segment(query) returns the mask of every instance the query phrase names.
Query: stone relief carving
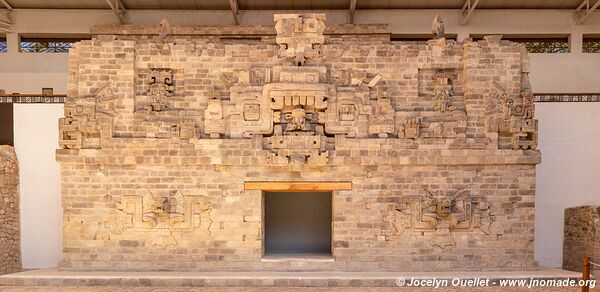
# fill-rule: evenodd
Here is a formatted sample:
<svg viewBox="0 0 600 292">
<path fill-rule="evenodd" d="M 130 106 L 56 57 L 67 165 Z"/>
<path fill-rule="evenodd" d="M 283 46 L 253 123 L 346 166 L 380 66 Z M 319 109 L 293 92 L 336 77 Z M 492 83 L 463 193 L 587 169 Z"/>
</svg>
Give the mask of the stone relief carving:
<svg viewBox="0 0 600 292">
<path fill-rule="evenodd" d="M 59 119 L 59 147 L 70 149 L 93 148 L 100 148 L 102 135 L 110 137 L 110 133 L 112 120 L 115 114 L 115 99 L 114 90 L 108 82 L 98 87 L 90 90 L 90 94 L 76 99 L 72 102 L 65 104 L 65 117 Z M 108 123 L 109 127 L 102 127 Z"/>
<path fill-rule="evenodd" d="M 148 78 L 149 84 L 149 88 L 148 95 L 151 99 L 151 103 L 150 108 L 153 111 L 161 111 L 165 110 L 169 108 L 169 103 L 168 98 L 173 95 L 175 89 L 173 77 L 173 72 L 168 69 L 152 69 Z"/>
<path fill-rule="evenodd" d="M 276 40 L 280 47 L 279 58 L 285 61 L 292 61 L 292 65 L 280 65 L 262 69 L 258 68 L 231 72 L 223 72 L 220 79 L 230 92 L 229 101 L 210 101 L 205 116 L 205 127 L 220 129 L 214 132 L 225 131 L 224 136 L 235 138 L 248 138 L 261 135 L 265 136 L 263 145 L 264 149 L 270 150 L 269 161 L 275 164 L 301 163 L 324 164 L 328 161 L 328 139 L 333 139 L 330 135 L 343 134 L 349 137 L 367 137 L 371 135 L 382 137 L 394 133 L 394 112 L 389 98 L 382 96 L 371 102 L 370 91 L 379 84 L 383 78 L 380 74 L 370 75 L 361 71 L 345 71 L 335 82 L 331 81 L 329 69 L 321 64 L 321 46 L 324 42 L 324 15 L 318 14 L 294 15 L 275 15 L 277 35 Z M 226 126 L 221 126 L 223 120 Z"/>
<path fill-rule="evenodd" d="M 325 18 L 325 14 L 274 14 L 275 27 L 277 34 L 276 41 L 279 46 L 279 56 L 294 61 L 294 64 L 300 66 L 305 64 L 306 60 L 321 57 L 321 46 L 325 40 L 323 33 L 325 27 L 324 22 Z"/>
<path fill-rule="evenodd" d="M 536 149 L 538 140 L 537 133 L 537 120 L 533 118 L 535 109 L 533 93 L 529 90 L 522 91 L 517 95 L 513 95 L 509 94 L 504 85 L 497 82 L 492 82 L 492 90 L 488 97 L 486 106 L 488 113 L 488 130 L 492 132 L 497 132 L 500 140 L 503 138 L 509 139 L 509 144 L 512 149 Z M 499 141 L 499 146 L 502 147 L 503 142 Z"/>
<path fill-rule="evenodd" d="M 204 113 L 204 121 L 205 133 L 211 138 L 218 138 L 225 133 L 225 121 L 223 117 L 223 111 L 220 99 L 213 98 L 208 101 L 208 105 Z"/>
<path fill-rule="evenodd" d="M 171 36 L 173 33 L 173 27 L 170 23 L 168 19 L 164 18 L 160 21 L 159 25 L 159 30 L 158 34 L 155 38 L 156 41 L 150 45 L 155 48 L 160 55 L 167 55 L 171 54 L 171 48 L 175 43 L 171 40 Z"/>
<path fill-rule="evenodd" d="M 410 139 L 414 139 L 419 138 L 421 125 L 421 118 L 416 117 L 418 118 L 410 118 L 405 120 L 404 125 L 399 131 L 399 132 L 398 136 L 401 137 Z"/>
<path fill-rule="evenodd" d="M 270 108 L 273 112 L 273 136 L 269 137 L 271 150 L 276 154 L 272 158 L 272 163 L 284 163 L 288 161 L 292 163 L 321 163 L 327 161 L 327 155 L 318 150 L 324 150 L 324 132 L 325 114 L 328 104 L 328 97 L 335 94 L 335 86 L 319 82 L 324 79 L 321 75 L 326 69 L 322 67 L 305 67 L 301 68 L 291 67 L 274 67 L 275 83 L 266 84 L 263 88 L 263 96 L 270 104 Z"/>
<path fill-rule="evenodd" d="M 159 36 L 163 42 L 166 42 L 171 35 L 172 33 L 172 28 L 170 22 L 165 18 L 164 18 L 160 21 L 159 28 L 160 26 Z"/>
<path fill-rule="evenodd" d="M 149 191 L 143 196 L 131 195 L 133 196 L 122 196 L 120 201 L 116 206 L 116 222 L 111 231 L 116 234 L 123 234 L 130 230 L 138 232 L 150 232 L 154 234 L 150 245 L 161 247 L 168 247 L 177 246 L 177 240 L 173 233 L 188 232 L 199 230 L 209 235 L 212 222 L 210 215 L 212 208 L 211 203 L 207 201 L 204 196 L 195 196 L 185 195 L 183 191 L 175 190 L 170 192 L 165 196 L 158 196 Z"/>
<path fill-rule="evenodd" d="M 432 32 L 434 36 L 434 39 L 438 39 L 445 38 L 444 25 L 443 21 L 440 15 L 438 13 L 434 19 L 433 23 L 432 24 Z"/>
<path fill-rule="evenodd" d="M 434 107 L 437 111 L 441 112 L 445 112 L 449 110 L 452 93 L 452 87 L 449 82 L 449 78 L 442 75 L 434 75 L 435 84 L 434 93 Z"/>
<path fill-rule="evenodd" d="M 369 120 L 369 134 L 374 135 L 380 138 L 387 138 L 389 134 L 394 134 L 394 110 L 391 105 L 391 100 L 388 98 L 386 93 L 382 93 L 384 94 L 378 98 L 374 107 L 373 106 L 374 111 Z"/>
<path fill-rule="evenodd" d="M 458 230 L 478 230 L 487 235 L 492 234 L 491 227 L 495 217 L 491 214 L 491 206 L 488 202 L 475 200 L 470 197 L 468 190 L 459 190 L 450 195 L 434 196 L 430 191 L 424 190 L 425 194 L 416 198 L 407 198 L 389 205 L 383 220 L 388 225 L 381 231 L 387 240 L 401 235 L 407 230 L 426 232 L 434 232 L 429 245 L 443 248 L 456 245 L 451 232 Z"/>
<path fill-rule="evenodd" d="M 218 79 L 222 84 L 207 84 L 187 86 L 187 66 L 161 57 L 139 68 L 134 109 L 133 125 L 118 124 L 115 137 L 126 139 L 132 137 L 171 139 L 177 142 L 198 138 L 229 139 L 262 138 L 262 149 L 270 151 L 270 162 L 279 164 L 287 162 L 328 163 L 328 151 L 335 150 L 335 137 L 340 135 L 346 138 L 418 139 L 414 145 L 421 143 L 442 144 L 442 139 L 430 143 L 426 138 L 465 138 L 451 147 L 467 147 L 467 112 L 465 102 L 464 56 L 448 50 L 456 46 L 441 39 L 428 42 L 426 56 L 418 60 L 415 67 L 405 69 L 403 81 L 395 75 L 391 76 L 353 66 L 334 66 L 323 60 L 322 47 L 325 43 L 323 14 L 289 14 L 274 16 L 278 49 L 275 63 L 254 64 L 246 68 L 220 68 L 218 72 L 209 71 L 210 80 Z M 522 73 L 522 86 L 513 83 L 511 89 L 522 89 L 520 94 L 509 93 L 497 82 L 493 83 L 488 99 L 489 137 L 498 139 L 500 148 L 535 149 L 537 144 L 537 122 L 533 117 L 533 103 L 526 73 Z M 114 102 L 102 98 L 85 104 L 85 97 L 68 101 L 66 107 L 71 109 L 60 122 L 60 143 L 62 148 L 102 148 L 98 132 L 112 134 L 112 127 L 107 127 Z M 158 37 L 165 43 L 175 31 L 167 21 L 162 20 Z M 443 24 L 437 16 L 433 26 L 436 36 L 443 37 Z M 403 52 L 411 56 L 419 56 L 422 49 L 407 47 Z M 206 87 L 211 87 L 220 93 L 206 100 Z M 97 110 L 107 122 L 100 126 L 99 121 L 87 117 L 96 115 Z M 397 90 L 400 83 L 412 91 L 405 96 Z M 201 91 L 200 96 L 189 96 L 189 92 Z M 124 117 L 123 121 L 130 123 L 130 117 Z M 102 134 L 105 139 L 113 136 Z"/>
<path fill-rule="evenodd" d="M 179 122 L 178 127 L 178 131 L 177 135 L 180 139 L 187 140 L 192 139 L 196 137 L 196 121 L 192 119 L 183 119 Z"/>
</svg>

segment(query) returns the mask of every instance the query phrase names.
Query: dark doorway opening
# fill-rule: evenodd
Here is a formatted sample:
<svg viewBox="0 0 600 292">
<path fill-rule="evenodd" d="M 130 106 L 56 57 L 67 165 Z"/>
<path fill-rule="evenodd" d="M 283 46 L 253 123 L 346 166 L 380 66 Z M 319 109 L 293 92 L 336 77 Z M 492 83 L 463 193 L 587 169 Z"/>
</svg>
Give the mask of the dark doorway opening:
<svg viewBox="0 0 600 292">
<path fill-rule="evenodd" d="M 331 255 L 332 213 L 332 192 L 264 192 L 264 225 L 265 237 L 264 242 L 265 256 L 280 255 L 302 256 L 307 255 Z"/>
<path fill-rule="evenodd" d="M 9 145 L 14 146 L 14 140 L 13 117 L 13 103 L 0 103 L 0 145 Z"/>
</svg>

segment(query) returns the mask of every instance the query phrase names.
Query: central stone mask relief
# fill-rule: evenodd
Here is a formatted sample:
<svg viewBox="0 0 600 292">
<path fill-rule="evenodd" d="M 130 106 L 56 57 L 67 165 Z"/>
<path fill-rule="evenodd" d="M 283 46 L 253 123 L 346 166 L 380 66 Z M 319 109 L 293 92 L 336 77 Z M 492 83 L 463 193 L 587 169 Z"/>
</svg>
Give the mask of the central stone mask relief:
<svg viewBox="0 0 600 292">
<path fill-rule="evenodd" d="M 279 65 L 264 69 L 254 68 L 233 72 L 222 72 L 221 79 L 229 94 L 229 100 L 212 99 L 205 113 L 206 134 L 213 138 L 224 136 L 235 138 L 249 138 L 262 135 L 264 139 L 263 147 L 271 151 L 269 159 L 272 164 L 304 163 L 326 164 L 328 160 L 328 150 L 333 150 L 335 134 L 350 137 L 376 137 L 385 138 L 390 134 L 395 133 L 394 111 L 384 90 L 379 91 L 376 87 L 384 77 L 379 74 L 369 74 L 365 72 L 352 70 L 332 71 L 323 65 L 322 54 L 323 37 L 325 14 L 309 14 L 299 15 L 275 15 L 277 36 Z M 332 78 L 336 73 L 338 78 Z"/>
</svg>

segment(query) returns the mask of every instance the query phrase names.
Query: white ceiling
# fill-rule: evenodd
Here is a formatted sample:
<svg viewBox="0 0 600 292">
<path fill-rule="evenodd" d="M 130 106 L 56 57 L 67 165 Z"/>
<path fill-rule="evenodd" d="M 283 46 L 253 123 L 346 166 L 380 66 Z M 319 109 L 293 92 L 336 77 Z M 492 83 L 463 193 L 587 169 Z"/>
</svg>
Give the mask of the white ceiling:
<svg viewBox="0 0 600 292">
<path fill-rule="evenodd" d="M 301 10 L 320 9 L 324 10 L 331 9 L 348 9 L 350 0 L 237 0 L 240 10 Z M 120 0 L 127 9 L 172 9 L 183 10 L 192 9 L 215 10 L 230 10 L 229 0 Z M 467 0 L 357 0 L 356 9 L 460 9 Z M 477 9 L 575 9 L 584 0 L 480 0 Z M 15 9 L 35 8 L 40 9 L 110 9 L 106 0 L 5 0 Z"/>
</svg>

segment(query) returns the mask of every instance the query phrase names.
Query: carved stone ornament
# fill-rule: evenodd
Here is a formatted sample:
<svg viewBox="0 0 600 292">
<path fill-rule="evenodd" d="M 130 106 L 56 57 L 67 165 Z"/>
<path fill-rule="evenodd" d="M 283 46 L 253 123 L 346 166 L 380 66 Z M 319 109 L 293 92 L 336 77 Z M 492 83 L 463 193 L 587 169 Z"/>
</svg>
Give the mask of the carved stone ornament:
<svg viewBox="0 0 600 292">
<path fill-rule="evenodd" d="M 159 26 L 160 26 L 159 36 L 163 42 L 166 42 L 171 35 L 172 33 L 172 28 L 170 23 L 167 18 L 163 18 L 160 22 Z"/>
<path fill-rule="evenodd" d="M 433 23 L 432 24 L 432 32 L 434 36 L 434 39 L 438 39 L 445 38 L 444 24 L 442 19 L 440 15 L 438 13 L 434 19 Z"/>
<path fill-rule="evenodd" d="M 89 95 L 75 99 L 74 101 L 65 105 L 65 117 L 59 119 L 59 146 L 62 148 L 72 149 L 91 148 L 100 148 L 101 144 L 101 138 L 111 138 L 112 120 L 115 114 L 115 103 L 116 97 L 110 84 L 108 82 L 97 88 L 92 89 Z"/>
<path fill-rule="evenodd" d="M 538 123 L 534 116 L 535 109 L 533 93 L 529 90 L 523 91 L 518 95 L 512 96 L 508 93 L 504 85 L 497 82 L 492 82 L 492 89 L 487 99 L 488 123 L 488 131 L 497 132 L 500 139 L 507 138 L 512 149 L 536 149 L 538 142 Z"/>
<path fill-rule="evenodd" d="M 458 230 L 472 230 L 476 229 L 487 235 L 493 233 L 490 229 L 491 225 L 494 221 L 494 217 L 491 213 L 491 205 L 486 202 L 473 200 L 469 195 L 469 190 L 460 190 L 455 192 L 450 196 L 435 196 L 429 191 L 425 190 L 425 194 L 417 198 L 406 199 L 389 205 L 383 220 L 387 225 L 382 231 L 382 235 L 386 236 L 387 240 L 401 235 L 407 230 L 426 232 L 433 232 L 432 238 L 430 242 L 430 246 L 437 246 L 443 248 L 447 246 L 453 246 L 456 244 L 452 236 L 452 232 Z"/>
<path fill-rule="evenodd" d="M 185 195 L 183 191 L 176 190 L 170 191 L 168 196 L 155 196 L 150 190 L 144 196 L 123 196 L 120 202 L 116 206 L 116 222 L 112 229 L 112 233 L 125 235 L 128 231 L 141 232 L 148 232 L 154 234 L 151 240 L 151 245 L 161 247 L 170 247 L 177 246 L 177 240 L 174 233 L 189 232 L 196 230 L 200 230 L 206 234 L 211 234 L 210 230 L 212 222 L 210 215 L 212 208 L 211 203 L 206 200 L 204 196 L 195 196 Z"/>
<path fill-rule="evenodd" d="M 304 65 L 307 59 L 319 58 L 321 55 L 321 46 L 325 40 L 323 33 L 325 27 L 324 22 L 325 18 L 325 14 L 275 14 L 274 19 L 276 22 L 275 28 L 277 33 L 276 41 L 279 46 L 279 57 L 293 60 L 295 65 L 299 66 Z"/>
<path fill-rule="evenodd" d="M 376 104 L 373 108 L 374 110 L 373 114 L 370 117 L 369 134 L 376 135 L 380 138 L 387 138 L 389 134 L 394 133 L 394 110 L 391 105 L 391 100 L 387 96 L 385 93 L 377 99 Z"/>
<path fill-rule="evenodd" d="M 434 92 L 434 107 L 437 111 L 441 112 L 445 112 L 449 110 L 452 93 L 452 87 L 449 83 L 449 78 L 445 77 L 441 77 L 435 76 L 434 79 L 435 83 Z"/>
<path fill-rule="evenodd" d="M 428 42 L 425 49 L 407 45 L 397 49 L 414 63 L 407 67 L 400 66 L 398 74 L 388 75 L 376 72 L 378 66 L 339 65 L 337 60 L 347 54 L 338 49 L 329 51 L 332 55 L 324 59 L 322 48 L 325 44 L 325 14 L 274 14 L 278 55 L 265 62 L 246 62 L 244 56 L 236 67 L 217 63 L 207 66 L 187 63 L 189 51 L 184 41 L 168 56 L 146 56 L 151 62 L 136 60 L 133 72 L 139 79 L 134 79 L 133 116 L 130 110 L 129 85 L 125 84 L 117 99 L 108 85 L 87 96 L 69 97 L 65 105 L 65 117 L 60 120 L 60 145 L 64 148 L 102 148 L 103 143 L 122 143 L 131 138 L 153 138 L 187 142 L 195 138 L 230 139 L 257 138 L 257 146 L 269 152 L 270 162 L 280 164 L 284 162 L 328 163 L 329 151 L 336 151 L 336 137 L 363 139 L 373 138 L 386 139 L 415 139 L 411 145 L 461 148 L 480 143 L 496 143 L 500 149 L 537 149 L 537 122 L 533 117 L 534 105 L 524 60 L 520 79 L 497 76 L 485 86 L 467 86 L 464 74 L 470 70 L 482 70 L 466 65 L 462 52 L 474 46 L 483 46 L 485 42 L 464 44 L 460 51 L 459 44 L 441 39 Z M 363 58 L 391 56 L 392 47 L 370 48 L 357 46 L 352 53 Z M 465 102 L 466 91 L 478 92 L 483 95 L 487 113 L 479 111 L 480 102 Z M 159 35 L 163 40 L 171 38 L 175 29 L 164 19 L 160 25 Z M 209 43 L 200 45 L 211 47 L 210 62 L 215 62 L 212 54 L 231 54 L 222 51 L 221 43 Z M 437 37 L 443 37 L 443 22 L 438 15 L 432 27 Z M 482 123 L 487 127 L 473 136 L 467 134 L 467 127 L 482 127 Z M 332 36 L 329 46 L 337 48 L 337 36 Z M 261 47 L 272 53 L 267 43 L 261 43 Z M 467 123 L 467 107 L 471 107 L 469 114 L 472 122 Z M 115 114 L 115 139 L 111 141 Z M 132 54 L 145 54 L 144 49 Z M 514 51 L 515 57 L 525 55 Z M 212 88 L 214 95 L 207 97 Z M 80 82 L 79 87 L 88 88 Z M 115 102 L 119 110 L 115 113 Z M 431 141 L 425 139 L 447 139 Z"/>
<path fill-rule="evenodd" d="M 405 120 L 403 128 L 400 131 L 398 135 L 401 137 L 405 138 L 414 139 L 419 138 L 420 132 L 421 123 L 421 119 L 417 117 L 418 118 L 410 118 L 406 120 Z"/>
<path fill-rule="evenodd" d="M 179 131 L 178 135 L 180 139 L 184 139 L 188 140 L 196 137 L 196 121 L 192 119 L 182 119 L 179 123 L 178 127 Z"/>
<path fill-rule="evenodd" d="M 225 133 L 225 121 L 223 115 L 223 111 L 221 103 L 221 100 L 214 98 L 209 100 L 208 105 L 204 113 L 204 119 L 205 133 L 211 138 L 218 138 Z"/>
<path fill-rule="evenodd" d="M 149 79 L 149 87 L 148 95 L 151 99 L 151 111 L 161 111 L 165 110 L 169 108 L 169 104 L 168 97 L 172 96 L 175 89 L 173 77 L 173 72 L 168 69 L 154 69 L 150 72 Z"/>
</svg>

